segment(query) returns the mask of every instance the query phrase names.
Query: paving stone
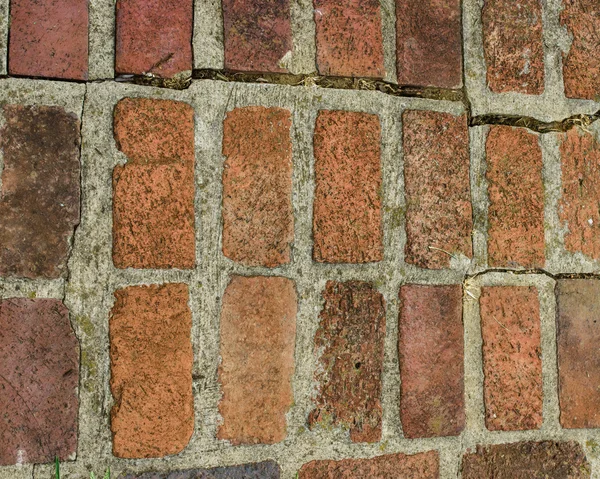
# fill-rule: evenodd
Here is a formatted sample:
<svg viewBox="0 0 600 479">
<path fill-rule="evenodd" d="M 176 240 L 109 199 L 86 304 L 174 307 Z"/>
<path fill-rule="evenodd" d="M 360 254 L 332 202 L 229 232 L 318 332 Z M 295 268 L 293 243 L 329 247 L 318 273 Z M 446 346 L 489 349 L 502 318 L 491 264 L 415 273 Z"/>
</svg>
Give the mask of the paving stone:
<svg viewBox="0 0 600 479">
<path fill-rule="evenodd" d="M 542 425 L 543 395 L 540 326 L 540 312 L 538 294 L 536 287 L 504 286 L 482 288 L 480 303 L 481 324 L 483 341 L 484 396 L 486 413 L 486 426 L 488 430 L 516 430 L 539 429 Z"/>
<path fill-rule="evenodd" d="M 53 462 L 56 456 L 63 461 L 69 459 L 77 450 L 78 422 L 79 345 L 69 320 L 69 311 L 59 300 L 14 298 L 0 301 L 0 419 L 0 466 L 16 464 Z"/>
<path fill-rule="evenodd" d="M 332 76 L 383 78 L 385 73 L 383 58 L 383 44 L 380 5 L 379 0 L 313 0 L 316 30 L 317 65 L 320 75 Z"/>
<path fill-rule="evenodd" d="M 288 109 L 258 107 L 237 108 L 228 113 L 224 122 L 223 153 L 226 158 L 223 173 L 223 252 L 226 257 L 244 265 L 274 267 L 290 262 L 290 250 L 294 235 L 294 221 L 292 205 L 292 148 L 290 136 L 291 114 Z"/>
<path fill-rule="evenodd" d="M 462 473 L 462 479 L 590 479 L 591 469 L 580 444 L 575 442 L 560 442 L 544 441 L 542 442 L 525 442 L 487 446 L 478 445 L 475 453 L 468 453 L 463 456 Z"/>
<path fill-rule="evenodd" d="M 461 10 L 460 0 L 396 0 L 396 22 L 397 42 L 396 47 L 398 84 L 424 87 L 457 88 L 462 87 L 462 55 Z"/>
<path fill-rule="evenodd" d="M 0 275 L 30 278 L 59 278 L 66 273 L 71 238 L 80 219 L 80 125 L 76 116 L 59 107 L 7 105 L 2 109 L 6 123 L 0 132 L 0 143 L 4 164 L 0 202 Z"/>
<path fill-rule="evenodd" d="M 318 262 L 339 263 L 364 263 L 381 261 L 383 257 L 383 239 L 380 192 L 382 181 L 380 158 L 380 146 L 381 128 L 377 115 L 354 112 L 321 110 L 317 116 L 314 137 L 315 175 L 315 189 L 313 219 L 313 259 Z"/>
<path fill-rule="evenodd" d="M 277 463 L 273 461 L 264 461 L 264 462 L 241 465 L 237 466 L 219 467 L 208 469 L 194 469 L 182 471 L 164 472 L 149 472 L 136 475 L 126 475 L 123 479 L 280 479 L 280 469 Z"/>
<path fill-rule="evenodd" d="M 88 80 L 88 0 L 10 0 L 10 11 L 9 58 L 8 69 L 10 75 L 17 75 L 75 80 Z"/>
<path fill-rule="evenodd" d="M 557 304 L 557 331 L 558 353 L 560 421 L 562 428 L 600 428 L 600 391 L 598 387 L 600 383 L 600 358 L 597 353 L 600 336 L 600 281 L 592 279 L 557 280 L 556 288 Z"/>
<path fill-rule="evenodd" d="M 316 423 L 333 424 L 349 428 L 351 441 L 356 442 L 376 442 L 380 440 L 382 415 L 381 396 L 382 389 L 381 378 L 383 367 L 385 332 L 385 302 L 381 293 L 377 292 L 369 283 L 358 281 L 340 282 L 328 281 L 323 296 L 325 303 L 319 317 L 320 323 L 314 339 L 315 352 L 320 356 L 315 378 L 319 385 L 314 409 L 309 416 L 309 424 L 312 428 Z"/>
<path fill-rule="evenodd" d="M 187 445 L 194 430 L 194 402 L 192 392 L 192 368 L 193 356 L 191 342 L 191 314 L 188 304 L 188 288 L 186 284 L 171 283 L 160 285 L 126 287 L 116 291 L 109 324 L 111 373 L 110 388 L 115 401 L 111 414 L 111 428 L 113 435 L 113 455 L 123 458 L 141 458 L 160 457 L 181 452 Z"/>
<path fill-rule="evenodd" d="M 226 69 L 236 71 L 271 72 L 287 72 L 282 60 L 290 55 L 292 50 L 292 32 L 291 27 L 290 0 L 223 0 L 222 5 L 224 24 L 224 60 Z"/>
<path fill-rule="evenodd" d="M 409 110 L 402 114 L 405 194 L 407 206 L 406 217 L 406 227 L 407 241 L 405 248 L 405 262 L 424 268 L 440 269 L 450 267 L 451 254 L 472 257 L 472 214 L 469 170 L 470 166 L 469 151 L 469 137 L 466 115 L 455 116 L 450 114 L 437 112 Z"/>
<path fill-rule="evenodd" d="M 195 265 L 194 195 L 194 130 L 193 109 L 185 103 L 166 100 L 125 98 L 117 104 L 114 114 L 114 134 L 117 145 L 129 159 L 124 166 L 116 166 L 113 171 L 113 262 L 117 268 L 191 268 Z"/>
<path fill-rule="evenodd" d="M 544 87 L 544 56 L 542 34 L 542 6 L 540 0 L 484 0 L 482 14 L 484 49 L 484 55 L 487 68 L 487 84 L 493 93 L 514 92 L 537 95 L 543 93 Z"/>
<path fill-rule="evenodd" d="M 150 74 L 162 78 L 171 78 L 183 72 L 191 72 L 192 64 L 193 0 L 116 0 L 116 27 L 115 70 L 116 74 Z"/>
<path fill-rule="evenodd" d="M 491 126 L 487 137 L 486 149 L 488 192 L 490 204 L 488 211 L 488 263 L 490 267 L 524 268 L 545 267 L 544 221 L 544 192 L 542 180 L 542 155 L 538 140 L 538 135 L 530 132 L 523 128 L 514 128 L 506 126 Z"/>
<path fill-rule="evenodd" d="M 233 276 L 223 296 L 220 327 L 220 355 L 222 359 L 219 368 L 219 379 L 223 395 L 219 404 L 219 411 L 223 419 L 217 433 L 218 439 L 225 439 L 234 444 L 274 444 L 286 438 L 286 414 L 293 401 L 291 381 L 294 371 L 294 352 L 296 325 L 297 297 L 293 281 L 282 277 L 251 277 Z"/>
<path fill-rule="evenodd" d="M 413 438 L 448 436 L 458 436 L 463 429 L 465 422 L 464 399 L 464 355 L 462 309 L 462 285 L 401 285 L 399 296 L 400 302 L 399 327 L 399 352 L 401 387 L 400 413 L 404 437 Z"/>
</svg>

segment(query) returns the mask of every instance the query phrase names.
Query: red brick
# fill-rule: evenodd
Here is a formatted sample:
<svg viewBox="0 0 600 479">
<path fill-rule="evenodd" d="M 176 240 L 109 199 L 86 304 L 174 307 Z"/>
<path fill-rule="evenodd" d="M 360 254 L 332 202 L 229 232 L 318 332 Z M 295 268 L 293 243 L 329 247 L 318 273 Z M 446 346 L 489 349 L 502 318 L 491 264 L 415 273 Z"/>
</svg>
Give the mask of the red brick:
<svg viewBox="0 0 600 479">
<path fill-rule="evenodd" d="M 170 78 L 182 72 L 192 71 L 193 0 L 117 0 L 116 9 L 116 27 L 115 72 L 119 74 L 150 74 L 163 78 Z"/>
<path fill-rule="evenodd" d="M 402 116 L 403 136 L 405 192 L 407 205 L 406 220 L 407 243 L 405 249 L 405 262 L 424 268 L 440 269 L 450 267 L 450 254 L 472 257 L 472 214 L 469 170 L 470 166 L 469 153 L 469 138 L 466 115 L 456 116 L 450 114 L 428 111 L 405 111 Z"/>
<path fill-rule="evenodd" d="M 563 9 L 560 19 L 562 25 L 566 27 L 573 39 L 568 52 L 563 54 L 563 71 L 565 95 L 570 98 L 578 98 L 594 100 L 598 101 L 600 93 L 600 76 L 598 72 L 600 68 L 600 38 L 597 33 L 600 29 L 600 4 L 595 0 L 563 0 Z"/>
<path fill-rule="evenodd" d="M 8 62 L 8 74 L 76 80 L 88 80 L 88 0 L 10 0 L 10 25 Z"/>
<path fill-rule="evenodd" d="M 525 442 L 485 446 L 478 445 L 475 453 L 468 453 L 463 456 L 462 473 L 462 479 L 590 479 L 591 469 L 580 443 L 572 442 L 558 442 L 544 441 L 542 442 Z"/>
<path fill-rule="evenodd" d="M 290 0 L 223 0 L 222 4 L 224 24 L 225 69 L 235 71 L 274 72 L 287 72 L 281 63 L 282 58 L 292 50 L 292 38 L 290 8 Z"/>
<path fill-rule="evenodd" d="M 398 84 L 424 87 L 429 86 L 443 88 L 460 88 L 462 84 L 462 59 L 461 14 L 460 0 L 396 0 L 397 62 Z"/>
<path fill-rule="evenodd" d="M 558 280 L 556 288 L 557 304 L 557 326 L 560 416 L 560 422 L 563 428 L 600 428 L 600 391 L 598 387 L 600 383 L 600 358 L 598 354 L 598 346 L 600 339 L 600 324 L 598 320 L 600 313 L 600 282 L 592 279 L 575 279 L 571 280 Z"/>
<path fill-rule="evenodd" d="M 357 281 L 342 283 L 328 280 L 323 296 L 325 303 L 320 315 L 320 324 L 315 336 L 315 353 L 319 354 L 319 366 L 314 376 L 319 385 L 314 409 L 309 416 L 309 423 L 311 427 L 320 422 L 327 424 L 331 423 L 349 428 L 351 440 L 355 442 L 376 442 L 380 440 L 382 415 L 381 398 L 381 376 L 383 367 L 385 332 L 385 302 L 382 295 L 368 283 Z"/>
<path fill-rule="evenodd" d="M 314 136 L 315 176 L 316 181 L 313 216 L 313 232 L 314 242 L 313 257 L 315 261 L 333 263 L 357 263 L 376 262 L 383 259 L 383 240 L 380 191 L 382 182 L 380 158 L 380 143 L 381 129 L 378 117 L 372 114 L 343 111 L 320 111 L 317 117 Z"/>
<path fill-rule="evenodd" d="M 600 259 L 600 212 L 597 207 L 600 202 L 600 144 L 593 135 L 578 128 L 573 128 L 568 133 L 560 135 L 561 168 L 562 194 L 559 206 L 559 213 L 561 221 L 569 228 L 565 236 L 565 248 L 574 253 L 580 252 L 593 259 Z"/>
<path fill-rule="evenodd" d="M 294 234 L 294 220 L 291 200 L 292 192 L 292 149 L 290 136 L 291 112 L 280 108 L 248 107 L 236 109 L 228 113 L 224 122 L 223 153 L 226 157 L 223 173 L 223 252 L 225 256 L 245 265 L 274 267 L 290 262 L 290 249 Z"/>
<path fill-rule="evenodd" d="M 188 104 L 167 100 L 125 98 L 117 104 L 114 114 L 114 135 L 119 149 L 127 155 L 129 161 L 123 166 L 116 166 L 113 172 L 113 262 L 117 268 L 191 268 L 195 265 L 194 198 L 194 130 L 193 110 Z"/>
<path fill-rule="evenodd" d="M 76 116 L 59 107 L 7 105 L 3 110 L 6 123 L 0 132 L 0 145 L 3 155 L 2 188 L 0 196 L 0 276 L 12 276 L 30 278 L 59 278 L 66 273 L 71 239 L 80 219 L 80 124 Z"/>
<path fill-rule="evenodd" d="M 542 35 L 542 8 L 540 0 L 485 0 L 482 12 L 484 54 L 487 67 L 487 82 L 491 91 L 496 93 L 509 92 L 515 92 L 529 94 L 542 94 L 544 89 L 544 57 Z"/>
<path fill-rule="evenodd" d="M 113 435 L 113 454 L 118 457 L 129 458 L 159 457 L 177 453 L 183 450 L 189 441 L 194 429 L 194 408 L 192 392 L 192 368 L 193 356 L 191 342 L 191 314 L 188 304 L 188 287 L 183 284 L 171 284 L 129 287 L 115 291 L 116 301 L 111 312 L 110 329 L 111 391 L 115 400 L 111 413 L 111 428 Z"/>
<path fill-rule="evenodd" d="M 217 438 L 229 440 L 233 444 L 274 444 L 286 438 L 286 414 L 293 401 L 291 382 L 294 371 L 294 351 L 296 324 L 297 298 L 294 284 L 291 280 L 281 277 L 249 277 L 233 276 L 223 296 L 220 329 L 220 354 L 222 359 L 219 369 L 219 378 L 223 394 L 219 407 L 223 422 L 218 429 Z"/>
<path fill-rule="evenodd" d="M 483 288 L 480 300 L 480 309 L 483 344 L 484 395 L 486 414 L 486 427 L 490 430 L 518 430 L 537 429 L 541 427 L 543 399 L 540 333 L 540 315 L 538 293 L 536 287 L 523 287 L 499 286 Z"/>
<path fill-rule="evenodd" d="M 217 467 L 208 469 L 195 469 L 166 472 L 150 472 L 139 474 L 133 474 L 125 476 L 121 479 L 280 479 L 280 467 L 273 461 L 269 460 L 264 462 L 247 464 L 236 466 Z"/>
<path fill-rule="evenodd" d="M 504 126 L 491 126 L 487 137 L 486 146 L 488 192 L 490 204 L 488 211 L 488 264 L 492 267 L 543 267 L 545 263 L 544 222 L 544 193 L 542 181 L 542 155 L 538 140 L 538 136 L 522 128 L 515 128 Z"/>
<path fill-rule="evenodd" d="M 30 299 L 16 298 L 0 301 L 0 418 L 2 418 L 0 430 L 0 465 L 52 462 L 56 456 L 65 461 L 77 451 L 78 414 L 79 345 L 69 320 L 69 312 L 62 302 L 52 299 Z"/>
<path fill-rule="evenodd" d="M 439 457 L 437 451 L 429 451 L 429 452 L 410 455 L 400 453 L 381 456 L 368 459 L 346 459 L 337 461 L 329 460 L 320 460 L 309 462 L 302 467 L 298 474 L 298 479 L 362 479 L 366 478 L 373 479 L 403 478 L 418 479 L 439 479 Z"/>
<path fill-rule="evenodd" d="M 380 4 L 379 0 L 313 0 L 316 28 L 317 68 L 321 75 L 332 76 L 361 77 L 382 78 L 385 74 L 383 58 L 383 47 Z"/>
<path fill-rule="evenodd" d="M 400 412 L 404 436 L 410 438 L 449 436 L 457 436 L 463 430 L 465 422 L 464 401 L 464 356 L 462 310 L 462 285 L 405 285 L 400 288 L 399 341 L 399 350 L 401 385 Z"/>
</svg>

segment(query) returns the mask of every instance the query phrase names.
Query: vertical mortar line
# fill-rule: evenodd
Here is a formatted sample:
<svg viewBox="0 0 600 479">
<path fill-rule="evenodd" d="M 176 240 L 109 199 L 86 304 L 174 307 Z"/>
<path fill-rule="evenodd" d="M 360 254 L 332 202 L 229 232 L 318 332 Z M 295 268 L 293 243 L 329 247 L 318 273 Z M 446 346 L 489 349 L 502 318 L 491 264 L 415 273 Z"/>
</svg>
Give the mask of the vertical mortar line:
<svg viewBox="0 0 600 479">
<path fill-rule="evenodd" d="M 482 107 L 486 108 L 489 102 L 488 97 L 491 94 L 487 88 L 486 69 L 483 46 L 483 35 L 481 17 L 481 10 L 483 6 L 483 0 L 462 0 L 461 4 L 462 10 L 462 21 L 463 69 L 464 89 L 468 96 L 468 101 L 473 115 L 480 114 Z"/>
<path fill-rule="evenodd" d="M 486 126 L 482 127 L 469 127 L 469 134 L 470 164 L 470 181 L 473 215 L 473 231 L 472 235 L 473 247 L 473 270 L 478 271 L 485 269 L 488 261 L 487 256 L 488 216 L 489 199 L 488 196 L 488 184 L 485 176 L 487 167 L 485 152 L 485 143 L 489 127 Z"/>
<path fill-rule="evenodd" d="M 115 76 L 114 67 L 115 59 L 116 7 L 116 0 L 89 0 L 89 8 L 88 59 L 89 71 L 89 80 L 113 79 Z"/>
<path fill-rule="evenodd" d="M 396 9 L 395 0 L 380 0 L 382 31 L 384 62 L 385 75 L 383 80 L 394 83 L 397 83 L 396 48 L 396 40 L 397 36 L 396 29 Z"/>
<path fill-rule="evenodd" d="M 316 45 L 313 0 L 291 0 L 290 7 L 292 38 L 293 43 L 291 57 L 286 63 L 288 70 L 294 74 L 310 74 L 316 72 Z"/>
<path fill-rule="evenodd" d="M 224 68 L 224 39 L 222 7 L 221 0 L 194 0 L 194 20 L 192 44 L 193 48 L 193 68 L 198 69 L 207 68 L 220 70 Z"/>
<path fill-rule="evenodd" d="M 542 16 L 545 74 L 545 87 L 546 97 L 554 104 L 566 103 L 566 99 L 564 93 L 564 84 L 562 66 L 562 52 L 568 50 L 570 42 L 560 23 L 560 13 L 562 9 L 562 0 L 542 0 Z"/>
<path fill-rule="evenodd" d="M 0 76 L 7 75 L 8 71 L 9 51 L 9 40 L 10 6 L 10 0 L 0 0 Z"/>
</svg>

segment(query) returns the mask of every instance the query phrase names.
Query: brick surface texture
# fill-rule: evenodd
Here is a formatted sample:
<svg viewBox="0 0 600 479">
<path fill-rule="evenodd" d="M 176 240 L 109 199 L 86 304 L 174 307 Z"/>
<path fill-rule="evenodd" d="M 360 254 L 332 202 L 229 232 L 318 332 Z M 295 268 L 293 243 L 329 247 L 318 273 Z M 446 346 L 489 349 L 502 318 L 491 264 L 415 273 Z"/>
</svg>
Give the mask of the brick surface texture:
<svg viewBox="0 0 600 479">
<path fill-rule="evenodd" d="M 320 111 L 316 121 L 314 140 L 315 168 L 315 190 L 313 220 L 314 249 L 313 257 L 317 262 L 338 263 L 363 263 L 383 260 L 383 239 L 380 189 L 382 184 L 380 153 L 380 143 L 381 129 L 378 117 L 372 114 L 341 111 Z"/>
<path fill-rule="evenodd" d="M 251 277 L 233 276 L 224 294 L 221 313 L 220 354 L 219 379 L 222 391 L 219 410 L 224 422 L 218 428 L 217 436 L 234 444 L 274 444 L 286 438 L 286 414 L 293 401 L 291 380 L 294 372 L 294 352 L 296 325 L 297 297 L 294 284 L 290 279 L 279 277 Z"/>
<path fill-rule="evenodd" d="M 481 325 L 483 341 L 484 396 L 486 413 L 486 427 L 490 430 L 515 430 L 538 429 L 542 424 L 542 404 L 543 400 L 539 302 L 537 289 L 533 287 L 522 287 L 498 286 L 483 288 L 480 300 Z"/>
<path fill-rule="evenodd" d="M 320 323 L 314 341 L 316 351 L 321 352 L 316 377 L 319 386 L 315 403 L 316 407 L 309 416 L 310 426 L 320 422 L 344 426 L 350 428 L 350 439 L 355 442 L 376 442 L 380 440 L 382 415 L 381 398 L 381 377 L 383 366 L 385 331 L 385 300 L 369 283 L 354 281 L 344 283 L 329 281 L 323 294 L 325 303 L 320 315 Z"/>
<path fill-rule="evenodd" d="M 399 353 L 401 386 L 400 397 L 400 414 L 404 436 L 410 438 L 449 436 L 459 435 L 464 427 L 465 420 L 464 403 L 464 372 L 463 361 L 464 355 L 462 313 L 462 289 L 460 285 L 435 286 L 425 285 L 404 285 L 400 289 L 399 341 L 398 345 Z"/>
<path fill-rule="evenodd" d="M 280 470 L 278 464 L 272 461 L 264 461 L 264 462 L 235 466 L 223 467 L 219 467 L 208 469 L 195 469 L 167 472 L 149 472 L 136 475 L 132 474 L 126 476 L 122 479 L 280 479 Z"/>
<path fill-rule="evenodd" d="M 13 298 L 0 301 L 0 426 L 0 466 L 14 464 L 52 462 L 56 456 L 65 461 L 75 452 L 77 445 L 78 417 L 79 345 L 69 319 L 69 312 L 62 302 L 52 299 L 34 299 Z"/>
<path fill-rule="evenodd" d="M 225 256 L 244 265 L 274 267 L 290 262 L 290 251 L 294 233 L 294 223 L 291 199 L 292 193 L 292 149 L 290 137 L 291 119 L 290 111 L 279 108 L 248 107 L 234 110 L 228 113 L 224 123 L 223 152 L 226 158 L 223 174 L 223 252 Z"/>
<path fill-rule="evenodd" d="M 413 110 L 404 112 L 402 116 L 404 160 L 404 176 L 407 208 L 406 217 L 406 228 L 407 240 L 405 250 L 406 262 L 425 268 L 439 269 L 450 267 L 451 254 L 472 257 L 472 212 L 470 192 L 469 165 L 469 143 L 466 117 L 434 112 Z"/>
<path fill-rule="evenodd" d="M 486 141 L 486 149 L 488 192 L 490 204 L 488 212 L 488 264 L 492 267 L 545 267 L 544 229 L 544 194 L 542 180 L 542 155 L 537 135 L 529 132 L 525 129 L 502 126 L 491 126 Z"/>
<path fill-rule="evenodd" d="M 129 287 L 115 291 L 115 300 L 110 319 L 110 345 L 111 375 L 110 386 L 115 402 L 111 412 L 111 429 L 113 433 L 113 454 L 118 457 L 129 458 L 159 457 L 181 452 L 189 441 L 194 429 L 194 413 L 192 391 L 192 378 L 191 315 L 188 304 L 189 297 L 187 285 L 172 283 L 160 285 Z"/>
</svg>

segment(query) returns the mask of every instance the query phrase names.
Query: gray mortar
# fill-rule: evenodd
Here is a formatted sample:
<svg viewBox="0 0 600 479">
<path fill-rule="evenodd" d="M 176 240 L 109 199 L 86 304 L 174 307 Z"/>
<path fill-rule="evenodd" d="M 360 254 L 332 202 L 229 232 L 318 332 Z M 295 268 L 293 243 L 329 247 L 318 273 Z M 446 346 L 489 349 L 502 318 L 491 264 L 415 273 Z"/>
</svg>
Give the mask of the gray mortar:
<svg viewBox="0 0 600 479">
<path fill-rule="evenodd" d="M 381 10 L 382 29 L 385 75 L 383 80 L 394 83 L 397 83 L 396 53 L 396 21 L 395 0 L 380 0 Z"/>
<path fill-rule="evenodd" d="M 89 80 L 113 79 L 115 77 L 114 68 L 115 34 L 115 16 L 116 0 L 89 0 L 89 35 L 88 39 L 89 51 L 88 66 L 89 64 Z"/>
<path fill-rule="evenodd" d="M 196 69 L 224 69 L 223 22 L 221 4 L 221 0 L 204 0 L 194 2 L 194 29 L 193 42 L 194 60 L 193 67 Z"/>
<path fill-rule="evenodd" d="M 7 73 L 8 47 L 9 17 L 9 0 L 0 0 L 0 75 L 6 75 Z"/>
<path fill-rule="evenodd" d="M 282 62 L 292 74 L 311 74 L 316 72 L 316 48 L 313 0 L 290 0 L 290 6 L 293 46 L 291 57 Z"/>
</svg>

